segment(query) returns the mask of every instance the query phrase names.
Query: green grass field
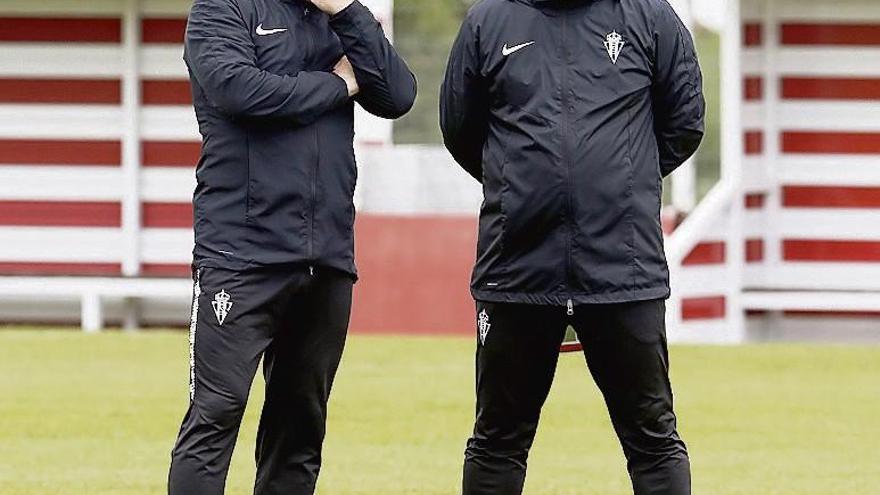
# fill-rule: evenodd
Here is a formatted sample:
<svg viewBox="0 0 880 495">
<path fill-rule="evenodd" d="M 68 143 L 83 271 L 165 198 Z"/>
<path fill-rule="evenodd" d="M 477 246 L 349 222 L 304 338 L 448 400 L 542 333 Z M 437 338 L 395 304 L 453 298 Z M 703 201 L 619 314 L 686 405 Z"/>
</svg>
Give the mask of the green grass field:
<svg viewBox="0 0 880 495">
<path fill-rule="evenodd" d="M 879 494 L 880 483 L 880 348 L 785 346 L 750 346 L 737 348 L 681 347 L 673 348 L 673 373 L 682 432 L 691 449 L 696 495 L 779 495 Z M 108 333 L 91 337 L 70 331 L 0 330 L 0 495 L 163 494 L 169 452 L 188 399 L 188 342 L 184 332 Z M 471 423 L 473 345 L 470 339 L 380 337 L 353 337 L 350 343 L 333 396 L 320 495 L 456 494 L 463 448 Z M 621 455 L 602 404 L 579 355 L 565 355 L 533 451 L 526 493 L 534 495 L 627 494 L 629 489 Z M 228 494 L 248 494 L 253 478 L 252 448 L 262 392 L 257 381 L 228 482 Z"/>
</svg>

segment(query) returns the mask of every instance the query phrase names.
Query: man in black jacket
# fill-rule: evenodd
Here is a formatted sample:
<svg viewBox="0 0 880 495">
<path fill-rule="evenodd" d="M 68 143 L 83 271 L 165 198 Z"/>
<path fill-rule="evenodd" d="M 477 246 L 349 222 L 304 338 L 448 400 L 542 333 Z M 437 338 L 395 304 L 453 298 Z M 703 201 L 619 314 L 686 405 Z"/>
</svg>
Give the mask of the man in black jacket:
<svg viewBox="0 0 880 495">
<path fill-rule="evenodd" d="M 560 344 L 570 324 L 584 344 L 587 364 L 606 401 L 637 495 L 682 495 L 690 493 L 690 471 L 687 450 L 678 434 L 669 379 L 664 317 L 669 288 L 660 219 L 662 180 L 694 153 L 703 135 L 704 105 L 701 76 L 691 37 L 666 0 L 482 0 L 469 12 L 452 52 L 441 97 L 441 123 L 448 149 L 463 168 L 483 184 L 485 199 L 480 214 L 480 234 L 471 291 L 478 303 L 477 412 L 475 429 L 466 449 L 464 494 L 521 494 L 527 458 L 556 368 Z"/>
<path fill-rule="evenodd" d="M 354 194 L 356 171 L 353 147 L 353 100 L 378 117 L 397 118 L 411 109 L 417 89 L 414 76 L 389 43 L 374 16 L 358 0 L 195 0 L 187 26 L 184 57 L 190 72 L 195 109 L 204 143 L 196 174 L 195 211 L 194 292 L 190 339 L 190 405 L 173 451 L 169 480 L 170 495 L 207 495 L 223 493 L 230 460 L 250 387 L 261 357 L 266 384 L 266 397 L 258 431 L 256 494 L 313 494 L 320 467 L 328 398 L 345 342 L 356 270 L 353 253 Z"/>
</svg>

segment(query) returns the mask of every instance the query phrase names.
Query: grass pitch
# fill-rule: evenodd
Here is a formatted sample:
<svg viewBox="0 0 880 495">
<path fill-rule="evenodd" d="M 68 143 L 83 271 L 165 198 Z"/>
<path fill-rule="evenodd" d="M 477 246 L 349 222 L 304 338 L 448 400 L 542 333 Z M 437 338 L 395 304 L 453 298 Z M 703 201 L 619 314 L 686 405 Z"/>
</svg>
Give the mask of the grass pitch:
<svg viewBox="0 0 880 495">
<path fill-rule="evenodd" d="M 672 351 L 673 375 L 682 432 L 692 454 L 695 495 L 877 495 L 880 488 L 880 348 L 788 346 L 749 346 L 736 348 L 678 347 Z M 184 332 L 109 333 L 89 337 L 72 331 L 0 330 L 0 495 L 163 494 L 169 453 L 188 400 L 188 342 Z M 319 491 L 322 495 L 458 494 L 463 445 L 471 427 L 473 400 L 473 344 L 472 339 L 381 337 L 352 337 L 332 400 L 323 471 Z M 628 494 L 629 490 L 622 457 L 600 398 L 579 355 L 564 355 L 532 456 L 526 493 L 533 495 Z M 262 393 L 258 377 L 230 473 L 227 494 L 252 492 L 254 436 Z"/>
</svg>

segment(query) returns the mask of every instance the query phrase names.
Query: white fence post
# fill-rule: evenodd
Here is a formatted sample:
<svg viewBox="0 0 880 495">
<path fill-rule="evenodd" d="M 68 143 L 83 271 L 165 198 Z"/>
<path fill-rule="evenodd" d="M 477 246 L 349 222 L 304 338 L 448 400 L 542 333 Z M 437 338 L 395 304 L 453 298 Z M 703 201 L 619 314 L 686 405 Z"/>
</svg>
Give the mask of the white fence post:
<svg viewBox="0 0 880 495">
<path fill-rule="evenodd" d="M 141 44 L 140 0 L 126 0 L 123 18 L 123 54 L 124 66 L 122 79 L 123 93 L 123 109 L 124 129 L 122 141 L 123 154 L 122 159 L 123 184 L 122 197 L 122 228 L 124 245 L 123 249 L 122 270 L 123 276 L 136 278 L 140 273 L 141 199 L 140 183 L 141 167 L 141 134 L 140 130 L 141 98 L 140 56 Z M 125 325 L 126 329 L 137 328 L 138 321 L 137 305 L 126 301 L 123 307 Z"/>
<path fill-rule="evenodd" d="M 742 52 L 743 32 L 740 0 L 727 0 L 727 21 L 723 31 L 721 49 L 721 62 L 722 142 L 721 146 L 722 170 L 722 181 L 732 189 L 732 199 L 730 203 L 728 232 L 726 238 L 727 252 L 726 259 L 729 283 L 726 295 L 726 315 L 731 343 L 743 342 L 746 338 L 745 317 L 741 300 L 745 262 L 745 254 L 743 182 L 743 132 L 741 111 L 743 94 Z"/>
<path fill-rule="evenodd" d="M 83 331 L 87 333 L 99 333 L 103 328 L 103 312 L 102 303 L 100 295 L 96 292 L 91 291 L 83 294 L 81 298 L 81 323 Z"/>
</svg>

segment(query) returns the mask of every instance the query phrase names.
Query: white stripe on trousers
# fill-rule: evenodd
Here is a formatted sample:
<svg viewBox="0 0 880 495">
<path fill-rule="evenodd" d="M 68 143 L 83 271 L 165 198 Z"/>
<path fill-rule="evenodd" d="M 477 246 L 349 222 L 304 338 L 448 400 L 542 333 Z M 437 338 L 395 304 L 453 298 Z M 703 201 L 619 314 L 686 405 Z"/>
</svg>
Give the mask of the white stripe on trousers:
<svg viewBox="0 0 880 495">
<path fill-rule="evenodd" d="M 193 297 L 189 336 L 190 380 L 189 390 L 190 394 L 190 400 L 193 401 L 195 394 L 195 344 L 199 305 L 199 298 L 201 294 L 200 281 L 200 271 L 196 270 L 193 288 Z"/>
</svg>

